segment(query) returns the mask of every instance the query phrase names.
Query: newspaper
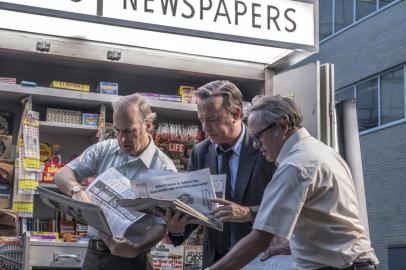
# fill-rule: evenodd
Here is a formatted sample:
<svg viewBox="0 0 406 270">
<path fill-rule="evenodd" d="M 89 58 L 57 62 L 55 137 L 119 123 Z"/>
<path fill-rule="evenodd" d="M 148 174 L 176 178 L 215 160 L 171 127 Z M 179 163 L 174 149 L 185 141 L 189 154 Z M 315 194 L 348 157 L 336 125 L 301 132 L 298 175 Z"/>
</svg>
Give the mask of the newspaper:
<svg viewBox="0 0 406 270">
<path fill-rule="evenodd" d="M 97 204 L 78 201 L 70 198 L 66 196 L 49 190 L 44 188 L 38 187 L 37 190 L 38 193 L 43 202 L 49 206 L 61 212 L 71 216 L 75 219 L 83 223 L 88 224 L 92 226 L 99 231 L 107 234 L 112 235 L 109 225 L 101 208 Z"/>
<path fill-rule="evenodd" d="M 122 207 L 117 204 L 117 199 L 126 198 L 135 198 L 134 192 L 131 188 L 130 180 L 126 178 L 115 169 L 111 168 L 100 175 L 93 182 L 86 190 L 92 201 L 92 203 L 83 202 L 72 199 L 68 197 L 43 188 L 38 188 L 37 190 L 42 200 L 48 205 L 63 213 L 70 215 L 75 219 L 93 227 L 98 231 L 116 237 L 123 237 L 129 226 L 138 220 L 142 218 L 145 214 L 135 210 Z"/>
<path fill-rule="evenodd" d="M 267 260 L 262 262 L 260 259 L 263 255 L 260 255 L 243 268 L 241 269 L 244 270 L 270 270 L 268 269 L 277 270 L 294 270 L 296 269 L 291 255 L 280 255 L 274 256 Z"/>
<path fill-rule="evenodd" d="M 86 189 L 87 194 L 89 195 L 93 202 L 99 204 L 104 214 L 112 232 L 112 235 L 116 237 L 123 237 L 129 226 L 144 216 L 145 214 L 131 208 L 125 208 L 117 204 L 117 199 L 130 198 L 135 198 L 136 195 L 131 187 L 130 180 L 125 177 L 114 168 L 110 168 L 98 176 Z"/>
<path fill-rule="evenodd" d="M 132 187 L 138 197 L 134 200 L 120 200 L 119 203 L 122 206 L 148 212 L 155 207 L 163 209 L 170 208 L 177 210 L 190 215 L 198 219 L 200 224 L 211 227 L 218 230 L 222 230 L 222 224 L 211 216 L 210 212 L 219 205 L 209 200 L 216 197 L 216 195 L 209 169 L 204 169 L 197 171 L 165 175 L 145 175 L 139 179 L 132 181 Z M 218 182 L 220 192 L 223 185 L 221 178 Z"/>
</svg>

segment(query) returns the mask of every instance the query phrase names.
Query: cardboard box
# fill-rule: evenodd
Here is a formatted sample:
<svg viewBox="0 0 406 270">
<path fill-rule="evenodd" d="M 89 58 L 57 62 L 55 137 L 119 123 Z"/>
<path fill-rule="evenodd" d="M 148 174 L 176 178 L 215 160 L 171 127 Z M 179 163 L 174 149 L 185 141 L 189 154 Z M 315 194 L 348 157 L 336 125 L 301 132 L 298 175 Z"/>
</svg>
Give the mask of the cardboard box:
<svg viewBox="0 0 406 270">
<path fill-rule="evenodd" d="M 81 120 L 82 112 L 80 111 L 63 110 L 59 109 L 47 108 L 46 115 L 46 121 L 51 122 L 65 123 L 72 124 L 81 124 Z"/>
<path fill-rule="evenodd" d="M 5 83 L 12 84 L 16 84 L 16 80 L 17 82 L 16 78 L 8 77 L 0 77 L 0 82 Z"/>
<path fill-rule="evenodd" d="M 82 123 L 83 125 L 98 126 L 98 116 L 100 115 L 96 114 L 84 113 L 82 115 Z"/>
<path fill-rule="evenodd" d="M 143 92 L 137 92 L 137 94 L 145 98 L 152 99 L 159 99 L 159 94 L 155 93 Z"/>
<path fill-rule="evenodd" d="M 177 95 L 169 95 L 159 94 L 159 100 L 171 101 L 176 102 L 181 102 L 181 97 Z"/>
<path fill-rule="evenodd" d="M 50 87 L 54 88 L 63 89 L 73 90 L 77 91 L 90 92 L 90 85 L 73 83 L 68 82 L 56 81 L 52 81 Z"/>
<path fill-rule="evenodd" d="M 196 91 L 194 87 L 192 86 L 188 86 L 180 85 L 178 89 L 178 95 L 182 96 L 184 94 L 190 95 L 194 94 L 195 90 Z"/>
<path fill-rule="evenodd" d="M 193 94 L 182 94 L 181 97 L 181 102 L 184 103 L 195 104 L 197 103 L 197 99 L 195 95 Z"/>
<path fill-rule="evenodd" d="M 103 94 L 107 94 L 118 95 L 118 83 L 106 82 L 99 82 L 99 84 L 97 88 L 97 92 Z"/>
</svg>

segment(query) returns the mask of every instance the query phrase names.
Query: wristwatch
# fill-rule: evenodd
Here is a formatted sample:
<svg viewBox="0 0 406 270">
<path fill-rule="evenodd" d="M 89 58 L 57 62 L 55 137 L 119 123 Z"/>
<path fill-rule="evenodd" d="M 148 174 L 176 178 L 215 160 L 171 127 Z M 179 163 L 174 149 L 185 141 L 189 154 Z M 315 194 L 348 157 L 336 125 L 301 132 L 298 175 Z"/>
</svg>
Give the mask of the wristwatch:
<svg viewBox="0 0 406 270">
<path fill-rule="evenodd" d="M 79 185 L 74 185 L 76 186 L 73 186 L 71 190 L 71 194 L 72 196 L 77 193 L 83 190 L 83 187 Z"/>
</svg>

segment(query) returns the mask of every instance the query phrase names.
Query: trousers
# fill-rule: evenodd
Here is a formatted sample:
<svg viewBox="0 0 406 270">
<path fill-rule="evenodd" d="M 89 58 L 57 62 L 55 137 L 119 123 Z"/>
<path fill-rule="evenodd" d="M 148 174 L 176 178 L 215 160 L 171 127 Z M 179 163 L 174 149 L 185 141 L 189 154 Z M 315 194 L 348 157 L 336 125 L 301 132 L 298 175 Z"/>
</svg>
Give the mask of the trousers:
<svg viewBox="0 0 406 270">
<path fill-rule="evenodd" d="M 82 269 L 85 270 L 148 270 L 152 269 L 146 258 L 146 254 L 143 254 L 135 258 L 126 258 L 113 255 L 111 253 L 108 249 L 101 250 L 89 245 L 87 251 Z"/>
<path fill-rule="evenodd" d="M 355 262 L 354 264 L 348 267 L 340 269 L 332 267 L 324 267 L 317 270 L 377 270 L 376 265 L 371 262 Z"/>
</svg>

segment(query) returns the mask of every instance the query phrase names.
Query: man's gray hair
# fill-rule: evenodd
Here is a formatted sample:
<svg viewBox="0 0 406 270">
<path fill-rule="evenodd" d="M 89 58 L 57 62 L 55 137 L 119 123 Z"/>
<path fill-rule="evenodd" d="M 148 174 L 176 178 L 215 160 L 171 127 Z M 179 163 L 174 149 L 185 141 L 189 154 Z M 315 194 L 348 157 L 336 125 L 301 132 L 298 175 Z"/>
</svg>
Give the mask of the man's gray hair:
<svg viewBox="0 0 406 270">
<path fill-rule="evenodd" d="M 243 99 L 241 91 L 239 90 L 237 86 L 229 81 L 225 80 L 217 80 L 206 84 L 198 88 L 195 94 L 197 95 L 199 99 L 203 100 L 212 97 L 220 96 L 223 97 L 223 102 L 222 107 L 226 110 L 232 114 L 236 113 L 239 107 L 241 114 L 241 118 L 243 118 Z"/>
<path fill-rule="evenodd" d="M 119 113 L 120 112 L 125 111 L 131 107 L 136 106 L 137 106 L 141 116 L 141 120 L 144 121 L 149 121 L 153 122 L 156 118 L 156 114 L 152 112 L 151 108 L 146 99 L 141 96 L 137 94 L 130 94 L 132 95 L 123 96 L 113 103 L 113 109 L 115 113 Z"/>
<path fill-rule="evenodd" d="M 281 97 L 279 94 L 274 96 L 262 96 L 254 98 L 252 106 L 248 109 L 248 114 L 251 114 L 253 112 L 261 112 L 261 116 L 264 122 L 269 125 L 273 123 L 280 125 L 284 122 L 290 128 L 301 128 L 302 126 L 303 117 L 300 109 L 294 101 L 293 99 L 286 97 Z"/>
</svg>

